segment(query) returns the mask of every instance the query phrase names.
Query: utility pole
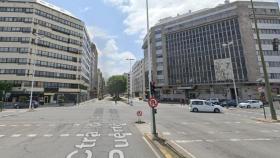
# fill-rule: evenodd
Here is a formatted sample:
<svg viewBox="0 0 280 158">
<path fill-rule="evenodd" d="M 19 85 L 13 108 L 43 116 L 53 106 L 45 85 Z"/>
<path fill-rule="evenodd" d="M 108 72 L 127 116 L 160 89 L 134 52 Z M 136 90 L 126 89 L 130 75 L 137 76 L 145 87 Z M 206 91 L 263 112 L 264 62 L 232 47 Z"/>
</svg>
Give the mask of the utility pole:
<svg viewBox="0 0 280 158">
<path fill-rule="evenodd" d="M 274 108 L 273 103 L 271 91 L 271 87 L 269 81 L 266 65 L 264 58 L 262 47 L 261 43 L 260 38 L 257 22 L 256 16 L 255 14 L 255 10 L 253 2 L 253 0 L 251 0 L 251 4 L 253 15 L 255 27 L 256 32 L 257 36 L 258 45 L 261 59 L 263 71 L 264 74 L 265 84 L 268 100 L 271 114 L 272 120 L 277 120 L 277 116 Z"/>
<path fill-rule="evenodd" d="M 39 35 L 35 32 L 33 32 L 33 35 L 35 35 L 35 39 L 34 43 L 35 45 L 35 49 L 33 53 L 31 54 L 32 56 L 32 61 L 31 59 L 32 67 L 32 76 L 31 89 L 30 93 L 29 106 L 29 111 L 33 110 L 32 102 L 33 100 L 33 96 L 34 82 L 35 78 L 36 66 L 36 59 L 38 48 L 38 40 L 43 38 L 45 36 Z"/>
<path fill-rule="evenodd" d="M 233 66 L 232 59 L 230 58 L 232 58 L 230 49 L 230 45 L 233 45 L 233 41 L 229 42 L 226 44 L 221 45 L 224 47 L 228 46 L 229 55 L 231 67 L 232 67 L 232 71 L 231 71 L 233 78 L 232 77 L 233 82 L 235 95 L 236 104 L 237 106 L 239 101 L 238 100 L 238 95 L 236 85 L 235 78 L 233 70 Z"/>
<path fill-rule="evenodd" d="M 147 50 L 148 57 L 148 61 L 149 77 L 148 75 L 149 81 L 149 97 L 152 97 L 151 91 L 152 75 L 152 63 L 151 59 L 150 44 L 150 34 L 149 17 L 149 5 L 148 0 L 146 0 L 146 11 L 147 27 L 147 46 L 148 52 Z M 152 119 L 152 128 L 151 126 L 153 136 L 156 138 L 158 137 L 156 130 L 156 124 L 155 117 L 156 109 L 153 107 L 151 111 Z"/>
</svg>

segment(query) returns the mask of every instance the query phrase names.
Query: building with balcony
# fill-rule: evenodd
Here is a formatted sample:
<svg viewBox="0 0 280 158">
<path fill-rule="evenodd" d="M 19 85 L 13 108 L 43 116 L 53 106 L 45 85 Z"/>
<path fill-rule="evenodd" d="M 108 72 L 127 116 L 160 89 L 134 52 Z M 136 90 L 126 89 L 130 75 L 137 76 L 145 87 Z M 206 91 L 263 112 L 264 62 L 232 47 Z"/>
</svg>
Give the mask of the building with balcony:
<svg viewBox="0 0 280 158">
<path fill-rule="evenodd" d="M 150 35 L 152 66 L 152 77 L 158 88 L 158 92 L 160 99 L 175 100 L 182 98 L 200 98 L 204 99 L 212 97 L 221 98 L 234 99 L 235 97 L 232 79 L 233 75 L 225 75 L 233 72 L 237 85 L 238 97 L 241 99 L 260 98 L 256 88 L 260 86 L 258 82 L 263 76 L 253 18 L 251 4 L 247 1 L 237 1 L 230 3 L 226 0 L 224 4 L 218 5 L 217 7 L 205 9 L 194 12 L 189 11 L 188 13 L 174 17 L 169 17 L 161 20 L 154 26 L 150 30 Z M 280 51 L 272 51 L 272 38 L 280 38 L 280 21 L 279 4 L 276 2 L 254 2 L 258 24 L 260 32 L 262 46 L 272 88 L 274 94 L 280 94 Z M 147 62 L 147 41 L 148 37 L 146 36 L 143 46 L 145 59 Z M 232 70 L 225 67 L 232 62 Z M 229 47 L 223 47 L 223 44 L 227 44 L 233 42 Z M 145 69 L 147 81 L 147 65 Z"/>
<path fill-rule="evenodd" d="M 81 101 L 88 99 L 89 95 L 91 81 L 92 65 L 94 65 L 93 54 L 91 48 L 91 42 L 87 31 L 84 22 L 74 16 L 70 12 L 40 0 L 5 0 L 0 2 L 0 80 L 11 82 L 13 87 L 10 98 L 11 101 L 18 101 L 21 96 L 29 97 L 31 89 L 32 77 L 34 71 L 34 99 L 49 103 L 56 103 L 58 96 L 63 95 L 66 102 L 73 102 L 78 99 Z M 35 67 L 32 66 L 35 62 Z"/>
<path fill-rule="evenodd" d="M 145 92 L 145 86 L 144 67 L 144 59 L 141 59 L 143 60 L 136 61 L 132 67 L 132 80 L 131 78 L 132 86 L 132 97 L 139 97 L 144 98 Z"/>
</svg>

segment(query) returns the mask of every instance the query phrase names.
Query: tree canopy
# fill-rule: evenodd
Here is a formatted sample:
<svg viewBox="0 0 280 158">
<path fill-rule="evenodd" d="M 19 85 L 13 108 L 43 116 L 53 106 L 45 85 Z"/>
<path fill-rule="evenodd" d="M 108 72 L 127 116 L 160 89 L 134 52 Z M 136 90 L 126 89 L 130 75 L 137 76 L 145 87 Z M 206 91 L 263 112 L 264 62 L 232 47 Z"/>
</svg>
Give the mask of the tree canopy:
<svg viewBox="0 0 280 158">
<path fill-rule="evenodd" d="M 11 91 L 12 87 L 12 84 L 9 83 L 5 81 L 0 81 L 0 98 L 1 100 L 4 94 L 2 93 L 5 92 L 5 93 L 9 91 Z"/>
<path fill-rule="evenodd" d="M 126 91 L 127 87 L 127 80 L 125 76 L 121 75 L 114 75 L 116 76 L 111 76 L 108 80 L 107 85 L 107 89 L 110 94 L 119 97 L 119 94 L 124 93 Z"/>
</svg>

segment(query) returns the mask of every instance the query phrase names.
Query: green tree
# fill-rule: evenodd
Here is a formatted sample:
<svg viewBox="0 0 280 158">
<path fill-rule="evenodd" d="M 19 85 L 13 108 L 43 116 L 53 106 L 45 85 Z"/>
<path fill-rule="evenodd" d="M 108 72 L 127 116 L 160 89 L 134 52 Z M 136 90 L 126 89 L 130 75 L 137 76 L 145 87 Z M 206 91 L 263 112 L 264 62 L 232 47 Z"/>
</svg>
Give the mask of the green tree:
<svg viewBox="0 0 280 158">
<path fill-rule="evenodd" d="M 4 98 L 6 94 L 6 92 L 11 91 L 12 88 L 12 84 L 9 83 L 5 81 L 0 81 L 0 112 L 2 112 L 4 102 Z"/>
<path fill-rule="evenodd" d="M 6 93 L 7 92 L 11 91 L 12 87 L 13 87 L 12 84 L 5 81 L 0 81 L 0 98 L 2 101 Z"/>
<path fill-rule="evenodd" d="M 109 94 L 110 92 L 110 94 L 115 96 L 115 97 L 119 98 L 119 94 L 126 92 L 127 86 L 127 80 L 125 76 L 121 75 L 114 75 L 116 76 L 112 76 L 108 79 L 107 88 Z"/>
</svg>

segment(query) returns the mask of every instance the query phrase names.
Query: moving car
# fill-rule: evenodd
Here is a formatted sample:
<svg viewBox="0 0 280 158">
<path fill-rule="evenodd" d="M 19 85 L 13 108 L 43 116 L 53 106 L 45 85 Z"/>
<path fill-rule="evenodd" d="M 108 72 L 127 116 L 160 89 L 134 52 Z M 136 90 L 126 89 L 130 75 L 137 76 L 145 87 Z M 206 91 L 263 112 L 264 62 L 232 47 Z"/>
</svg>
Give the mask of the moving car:
<svg viewBox="0 0 280 158">
<path fill-rule="evenodd" d="M 29 103 L 30 103 L 28 100 L 24 102 L 19 102 L 14 104 L 14 108 L 18 109 L 23 108 L 29 108 Z M 40 105 L 39 104 L 37 101 L 33 100 L 32 102 L 32 106 L 35 108 L 36 108 Z"/>
<path fill-rule="evenodd" d="M 212 112 L 219 113 L 223 111 L 223 109 L 220 105 L 216 105 L 210 102 L 205 100 L 193 99 L 191 101 L 190 99 L 190 104 L 189 108 L 191 112 Z"/>
<path fill-rule="evenodd" d="M 239 103 L 238 106 L 241 108 L 262 108 L 263 107 L 263 103 L 261 101 L 257 100 L 247 100 L 247 101 Z"/>
<path fill-rule="evenodd" d="M 221 105 L 223 107 L 237 107 L 237 104 L 235 100 L 226 100 L 222 102 Z"/>
</svg>

